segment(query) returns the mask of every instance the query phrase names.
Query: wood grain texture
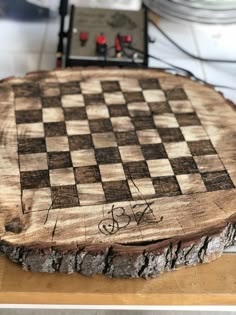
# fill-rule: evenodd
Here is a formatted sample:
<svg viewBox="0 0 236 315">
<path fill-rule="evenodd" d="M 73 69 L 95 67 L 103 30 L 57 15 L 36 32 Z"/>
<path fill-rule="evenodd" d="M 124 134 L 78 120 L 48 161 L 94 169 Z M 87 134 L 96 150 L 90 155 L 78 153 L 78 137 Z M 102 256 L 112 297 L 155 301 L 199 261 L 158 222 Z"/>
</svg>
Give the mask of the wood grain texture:
<svg viewBox="0 0 236 315">
<path fill-rule="evenodd" d="M 1 221 L 0 248 L 10 259 L 19 263 L 27 270 L 51 272 L 79 272 L 88 276 L 100 273 L 113 277 L 154 277 L 165 271 L 181 267 L 210 261 L 220 256 L 224 248 L 234 243 L 236 234 L 236 191 L 235 124 L 236 112 L 221 95 L 208 86 L 204 86 L 185 78 L 154 70 L 69 69 L 60 71 L 33 73 L 23 78 L 14 78 L 0 84 L 1 121 L 0 164 L 0 185 Z"/>
</svg>

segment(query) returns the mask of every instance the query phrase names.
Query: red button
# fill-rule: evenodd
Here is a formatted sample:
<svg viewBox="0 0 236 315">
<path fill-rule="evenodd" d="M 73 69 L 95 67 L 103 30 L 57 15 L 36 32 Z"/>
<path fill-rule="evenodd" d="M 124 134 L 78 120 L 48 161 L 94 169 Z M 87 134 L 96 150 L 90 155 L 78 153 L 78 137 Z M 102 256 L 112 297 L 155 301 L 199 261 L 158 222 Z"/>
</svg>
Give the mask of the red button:
<svg viewBox="0 0 236 315">
<path fill-rule="evenodd" d="M 80 41 L 84 42 L 88 40 L 88 33 L 86 32 L 80 32 Z"/>
<path fill-rule="evenodd" d="M 105 45 L 107 41 L 106 37 L 102 34 L 101 34 L 97 36 L 96 39 L 96 43 L 100 45 Z"/>
</svg>

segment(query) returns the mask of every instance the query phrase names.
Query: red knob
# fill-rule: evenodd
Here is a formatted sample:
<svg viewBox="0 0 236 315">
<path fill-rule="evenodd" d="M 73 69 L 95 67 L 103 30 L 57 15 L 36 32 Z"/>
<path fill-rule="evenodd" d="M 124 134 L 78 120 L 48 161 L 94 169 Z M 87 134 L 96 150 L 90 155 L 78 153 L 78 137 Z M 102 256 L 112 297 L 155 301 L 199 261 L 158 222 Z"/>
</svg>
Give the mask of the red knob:
<svg viewBox="0 0 236 315">
<path fill-rule="evenodd" d="M 107 41 L 106 37 L 102 34 L 101 34 L 97 36 L 96 39 L 96 43 L 99 45 L 105 45 Z"/>
<path fill-rule="evenodd" d="M 88 40 L 88 33 L 86 32 L 80 32 L 80 41 L 84 42 Z"/>
</svg>

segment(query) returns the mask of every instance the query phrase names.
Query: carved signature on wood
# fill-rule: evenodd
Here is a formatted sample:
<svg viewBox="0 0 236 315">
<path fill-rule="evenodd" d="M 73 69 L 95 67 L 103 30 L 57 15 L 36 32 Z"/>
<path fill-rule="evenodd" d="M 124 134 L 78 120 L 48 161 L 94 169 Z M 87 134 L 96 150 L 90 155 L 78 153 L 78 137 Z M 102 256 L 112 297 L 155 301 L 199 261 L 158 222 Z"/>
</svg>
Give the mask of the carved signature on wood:
<svg viewBox="0 0 236 315">
<path fill-rule="evenodd" d="M 116 234 L 119 230 L 124 229 L 133 221 L 135 221 L 137 225 L 144 224 L 157 224 L 164 220 L 162 215 L 158 221 L 155 216 L 151 207 L 155 201 L 149 202 L 145 201 L 144 203 L 141 203 L 130 206 L 133 213 L 133 216 L 127 214 L 125 208 L 120 206 L 117 207 L 113 204 L 111 208 L 107 213 L 108 217 L 101 220 L 98 225 L 98 228 L 100 232 L 106 235 Z"/>
</svg>

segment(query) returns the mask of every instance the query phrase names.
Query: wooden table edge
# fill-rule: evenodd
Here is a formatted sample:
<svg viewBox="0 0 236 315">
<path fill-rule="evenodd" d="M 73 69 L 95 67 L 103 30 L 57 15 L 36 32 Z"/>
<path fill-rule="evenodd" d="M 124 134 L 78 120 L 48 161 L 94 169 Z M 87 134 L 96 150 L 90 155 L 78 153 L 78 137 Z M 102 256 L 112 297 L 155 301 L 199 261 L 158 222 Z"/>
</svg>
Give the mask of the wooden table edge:
<svg viewBox="0 0 236 315">
<path fill-rule="evenodd" d="M 167 306 L 179 305 L 177 306 L 186 305 L 191 306 L 206 305 L 236 305 L 236 294 L 161 294 L 157 295 L 155 294 L 147 296 L 146 294 L 136 294 L 135 296 L 131 294 L 116 294 L 116 295 L 107 293 L 101 294 L 96 294 L 94 297 L 87 294 L 75 293 L 55 293 L 51 294 L 39 292 L 21 292 L 16 294 L 15 292 L 5 292 L 3 297 L 0 293 L 0 304 L 25 304 L 58 305 L 117 305 L 158 306 L 169 305 Z"/>
<path fill-rule="evenodd" d="M 4 259 L 3 270 L 5 274 L 2 278 L 0 290 L 0 304 L 13 304 L 70 305 L 135 305 L 139 306 L 184 305 L 190 305 L 194 306 L 205 305 L 236 305 L 236 273 L 232 272 L 236 262 L 236 255 L 233 253 L 225 253 L 222 257 L 209 264 L 197 265 L 197 266 L 163 274 L 158 278 L 151 280 L 142 280 L 142 289 L 137 290 L 135 280 L 111 280 L 115 282 L 123 281 L 122 285 L 119 285 L 120 289 L 113 293 L 110 289 L 110 279 L 104 277 L 103 289 L 99 289 L 99 284 L 102 278 L 86 278 L 81 276 L 72 278 L 71 281 L 82 281 L 85 286 L 82 285 L 78 291 L 72 292 L 68 290 L 57 292 L 55 288 L 50 292 L 49 290 L 34 292 L 30 290 L 22 290 L 17 292 L 17 286 L 14 286 L 14 281 L 18 283 L 26 280 L 30 278 L 32 286 L 32 273 L 23 271 L 22 270 L 18 279 L 13 279 L 15 274 L 10 271 L 6 278 L 7 269 L 11 267 L 20 271 L 20 267 L 9 261 L 5 257 L 0 257 L 0 260 Z M 197 284 L 197 289 L 193 293 L 186 278 L 191 279 L 193 283 Z M 171 280 L 164 277 L 172 276 L 174 290 L 169 290 L 167 284 Z M 60 275 L 54 274 L 52 279 L 61 282 Z M 225 285 L 228 289 L 228 293 L 225 290 L 222 279 L 224 275 L 227 279 Z M 35 279 L 38 277 L 46 278 L 47 274 L 36 274 Z M 95 282 L 98 286 L 91 290 L 91 281 Z M 225 261 L 229 259 L 231 268 L 226 268 Z M 211 286 L 217 289 L 211 290 L 207 290 L 208 285 L 211 280 Z M 163 286 L 163 293 L 154 285 Z M 133 293 L 127 292 L 126 287 L 130 287 Z M 45 286 L 50 283 L 47 277 Z M 200 273 L 204 268 L 204 274 Z M 204 275 L 210 275 L 206 278 Z M 192 277 L 194 273 L 196 277 Z"/>
</svg>

